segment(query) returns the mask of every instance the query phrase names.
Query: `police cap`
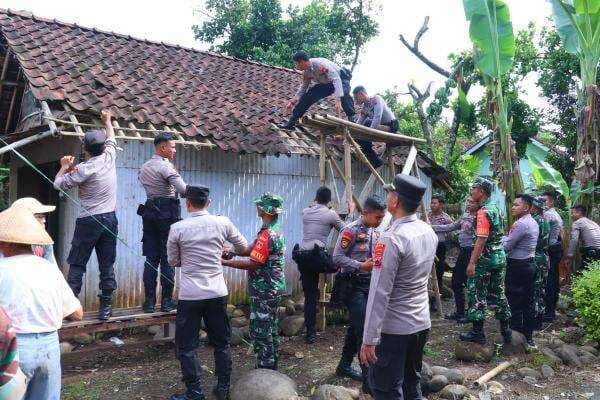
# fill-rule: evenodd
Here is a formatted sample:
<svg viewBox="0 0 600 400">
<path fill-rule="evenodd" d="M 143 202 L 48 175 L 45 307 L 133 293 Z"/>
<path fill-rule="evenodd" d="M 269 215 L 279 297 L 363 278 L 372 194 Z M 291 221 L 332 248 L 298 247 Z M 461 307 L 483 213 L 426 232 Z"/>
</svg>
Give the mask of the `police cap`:
<svg viewBox="0 0 600 400">
<path fill-rule="evenodd" d="M 392 191 L 396 193 L 406 200 L 414 205 L 420 203 L 426 190 L 426 185 L 421 181 L 413 176 L 402 174 L 397 174 L 394 178 L 393 183 L 384 185 L 384 190 L 388 191 Z"/>
<path fill-rule="evenodd" d="M 205 186 L 194 186 L 188 185 L 186 189 L 185 197 L 191 201 L 200 202 L 206 201 L 208 199 L 210 192 L 209 188 Z"/>
</svg>

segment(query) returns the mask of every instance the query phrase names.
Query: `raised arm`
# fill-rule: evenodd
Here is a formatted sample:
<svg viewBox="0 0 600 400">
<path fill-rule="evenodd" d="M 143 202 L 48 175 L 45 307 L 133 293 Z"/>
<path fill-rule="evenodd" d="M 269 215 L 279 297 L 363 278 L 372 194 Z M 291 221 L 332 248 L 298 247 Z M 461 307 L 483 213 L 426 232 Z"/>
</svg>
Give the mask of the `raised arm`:
<svg viewBox="0 0 600 400">
<path fill-rule="evenodd" d="M 434 232 L 438 233 L 438 232 L 442 233 L 456 231 L 454 230 L 458 230 L 462 227 L 461 226 L 460 220 L 458 220 L 454 222 L 449 224 L 441 225 L 432 225 L 431 228 L 432 228 Z"/>
<path fill-rule="evenodd" d="M 112 119 L 113 115 L 111 110 L 107 108 L 107 109 L 102 110 L 101 115 L 101 119 L 104 124 L 106 132 L 107 138 L 108 139 L 113 139 L 115 138 L 115 134 L 114 129 L 112 123 Z"/>
</svg>

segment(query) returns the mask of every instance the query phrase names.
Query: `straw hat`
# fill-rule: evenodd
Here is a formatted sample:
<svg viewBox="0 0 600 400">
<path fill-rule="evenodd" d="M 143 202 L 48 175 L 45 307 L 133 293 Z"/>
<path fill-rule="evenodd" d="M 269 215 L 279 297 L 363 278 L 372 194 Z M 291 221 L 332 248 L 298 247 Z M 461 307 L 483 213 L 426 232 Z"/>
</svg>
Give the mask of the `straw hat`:
<svg viewBox="0 0 600 400">
<path fill-rule="evenodd" d="M 45 205 L 41 203 L 36 199 L 31 197 L 25 197 L 16 200 L 11 206 L 23 206 L 27 208 L 31 213 L 36 214 L 43 214 L 55 211 L 56 207 L 51 205 Z"/>
<path fill-rule="evenodd" d="M 52 245 L 53 241 L 46 231 L 36 219 L 28 208 L 24 206 L 13 206 L 0 213 L 0 242 L 37 245 Z"/>
</svg>

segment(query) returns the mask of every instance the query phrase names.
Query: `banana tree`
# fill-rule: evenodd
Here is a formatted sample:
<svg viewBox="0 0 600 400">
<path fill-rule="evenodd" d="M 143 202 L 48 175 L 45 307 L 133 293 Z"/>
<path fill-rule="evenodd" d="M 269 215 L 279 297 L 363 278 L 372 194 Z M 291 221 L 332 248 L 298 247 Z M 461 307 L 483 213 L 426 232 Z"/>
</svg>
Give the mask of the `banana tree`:
<svg viewBox="0 0 600 400">
<path fill-rule="evenodd" d="M 466 19 L 470 22 L 469 33 L 474 46 L 474 61 L 483 78 L 484 84 L 487 90 L 487 109 L 492 121 L 492 128 L 494 143 L 492 154 L 492 166 L 494 177 L 499 183 L 506 196 L 506 214 L 512 223 L 510 208 L 516 194 L 523 191 L 523 183 L 519 168 L 517 155 L 511 137 L 511 124 L 508 117 L 508 105 L 503 93 L 502 84 L 502 77 L 510 71 L 514 60 L 515 48 L 515 39 L 508 6 L 502 0 L 463 0 Z"/>
<path fill-rule="evenodd" d="M 600 57 L 600 0 L 549 0 L 552 6 L 553 17 L 556 28 L 566 50 L 579 58 L 581 81 L 578 95 L 579 111 L 577 130 L 578 134 L 573 185 L 580 188 L 582 193 L 580 201 L 590 208 L 594 203 L 594 187 L 600 183 L 600 146 L 599 139 L 600 117 L 600 95 L 597 84 L 597 74 Z"/>
</svg>

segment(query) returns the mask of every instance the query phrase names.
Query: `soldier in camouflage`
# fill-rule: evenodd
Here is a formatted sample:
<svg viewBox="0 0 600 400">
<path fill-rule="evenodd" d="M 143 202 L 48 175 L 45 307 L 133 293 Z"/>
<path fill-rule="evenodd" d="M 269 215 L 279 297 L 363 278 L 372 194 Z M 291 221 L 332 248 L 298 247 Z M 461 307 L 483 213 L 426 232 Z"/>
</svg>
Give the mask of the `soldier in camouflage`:
<svg viewBox="0 0 600 400">
<path fill-rule="evenodd" d="M 506 298 L 504 288 L 504 282 L 506 270 L 506 256 L 502 243 L 502 237 L 504 230 L 504 223 L 498 207 L 490 201 L 493 186 L 491 181 L 480 176 L 475 181 L 471 190 L 471 195 L 474 201 L 481 204 L 474 221 L 474 230 L 475 234 L 473 251 L 467 269 L 467 285 L 469 308 L 467 317 L 473 324 L 473 328 L 470 332 L 460 333 L 460 340 L 485 344 L 485 336 L 483 327 L 487 314 L 488 301 L 495 308 L 495 318 L 500 321 L 501 332 L 505 342 L 510 342 L 512 335 L 509 325 L 510 311 Z"/>
<path fill-rule="evenodd" d="M 276 370 L 277 368 L 279 342 L 279 331 L 278 310 L 282 297 L 286 290 L 286 284 L 284 272 L 285 258 L 285 242 L 281 230 L 281 224 L 278 216 L 282 211 L 283 201 L 280 197 L 267 193 L 255 200 L 259 217 L 263 224 L 252 247 L 249 260 L 222 260 L 223 265 L 235 268 L 248 270 L 248 289 L 250 300 L 250 333 L 257 358 L 257 367 Z"/>
<path fill-rule="evenodd" d="M 549 265 L 549 259 L 548 255 L 550 223 L 544 218 L 545 204 L 545 199 L 542 197 L 535 197 L 532 209 L 532 216 L 539 226 L 539 234 L 534 259 L 536 267 L 536 271 L 534 279 L 534 307 L 536 318 L 536 328 L 539 329 L 546 311 L 545 300 L 545 290 L 548 277 Z"/>
</svg>

